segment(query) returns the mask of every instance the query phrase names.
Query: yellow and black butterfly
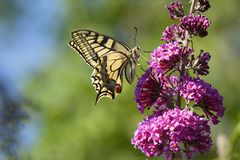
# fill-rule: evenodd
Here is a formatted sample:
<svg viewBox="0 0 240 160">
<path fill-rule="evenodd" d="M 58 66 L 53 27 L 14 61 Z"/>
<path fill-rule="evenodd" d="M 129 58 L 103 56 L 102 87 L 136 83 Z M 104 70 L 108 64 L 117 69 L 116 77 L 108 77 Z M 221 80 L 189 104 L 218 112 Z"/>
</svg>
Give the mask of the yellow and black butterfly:
<svg viewBox="0 0 240 160">
<path fill-rule="evenodd" d="M 114 99 L 117 94 L 121 93 L 123 84 L 122 85 L 124 73 L 129 85 L 133 82 L 136 72 L 136 67 L 138 63 L 140 56 L 140 48 L 135 46 L 132 50 L 126 45 L 121 42 L 114 39 L 110 37 L 90 30 L 83 29 L 75 31 L 71 33 L 72 39 L 68 44 L 77 51 L 93 69 L 93 72 L 91 76 L 92 83 L 95 87 L 97 93 L 96 101 L 96 105 L 102 97 L 109 97 Z"/>
</svg>

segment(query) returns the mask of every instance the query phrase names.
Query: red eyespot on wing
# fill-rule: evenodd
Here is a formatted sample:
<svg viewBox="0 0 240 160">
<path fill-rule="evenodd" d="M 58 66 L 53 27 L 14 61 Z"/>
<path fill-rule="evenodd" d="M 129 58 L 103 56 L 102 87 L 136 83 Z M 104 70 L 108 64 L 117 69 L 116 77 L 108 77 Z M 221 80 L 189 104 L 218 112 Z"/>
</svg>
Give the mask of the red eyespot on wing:
<svg viewBox="0 0 240 160">
<path fill-rule="evenodd" d="M 122 89 L 122 88 L 123 87 L 118 84 L 116 84 L 115 89 L 116 93 L 121 93 Z"/>
</svg>

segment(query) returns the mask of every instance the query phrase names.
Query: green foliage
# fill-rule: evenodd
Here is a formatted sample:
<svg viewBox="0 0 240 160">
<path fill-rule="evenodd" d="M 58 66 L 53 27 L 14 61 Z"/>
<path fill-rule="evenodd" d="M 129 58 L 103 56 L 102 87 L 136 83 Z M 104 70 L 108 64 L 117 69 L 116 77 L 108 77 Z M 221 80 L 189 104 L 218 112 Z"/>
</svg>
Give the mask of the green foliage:
<svg viewBox="0 0 240 160">
<path fill-rule="evenodd" d="M 230 138 L 230 142 L 231 146 L 230 149 L 230 153 L 229 157 L 230 156 L 232 160 L 237 159 L 235 160 L 240 159 L 239 149 L 240 147 L 240 121 L 234 128 Z"/>
</svg>

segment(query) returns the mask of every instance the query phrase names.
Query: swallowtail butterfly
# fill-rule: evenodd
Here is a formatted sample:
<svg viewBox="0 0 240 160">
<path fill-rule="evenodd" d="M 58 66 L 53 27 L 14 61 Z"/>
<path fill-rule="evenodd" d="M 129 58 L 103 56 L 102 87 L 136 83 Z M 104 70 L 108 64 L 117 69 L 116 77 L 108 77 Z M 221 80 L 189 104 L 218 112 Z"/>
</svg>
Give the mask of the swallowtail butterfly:
<svg viewBox="0 0 240 160">
<path fill-rule="evenodd" d="M 96 105 L 102 97 L 109 97 L 114 99 L 117 94 L 121 93 L 123 84 L 122 85 L 124 75 L 129 84 L 133 82 L 136 72 L 136 67 L 138 63 L 140 56 L 140 48 L 135 46 L 132 50 L 126 45 L 121 42 L 114 39 L 110 37 L 90 30 L 83 29 L 75 31 L 71 33 L 72 39 L 68 44 L 77 51 L 83 58 L 86 62 L 88 64 L 93 68 L 93 72 L 91 76 L 92 83 L 95 88 L 96 92 L 98 93 L 96 99 Z"/>
</svg>

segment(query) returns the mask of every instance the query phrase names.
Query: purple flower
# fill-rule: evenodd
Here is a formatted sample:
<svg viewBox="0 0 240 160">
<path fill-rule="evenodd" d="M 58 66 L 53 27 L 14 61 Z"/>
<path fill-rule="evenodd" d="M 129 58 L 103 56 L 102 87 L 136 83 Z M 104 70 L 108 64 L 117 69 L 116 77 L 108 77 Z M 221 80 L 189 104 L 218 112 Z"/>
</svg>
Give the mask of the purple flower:
<svg viewBox="0 0 240 160">
<path fill-rule="evenodd" d="M 193 68 L 194 72 L 195 72 L 200 75 L 207 75 L 209 73 L 208 69 L 209 69 L 208 63 L 211 57 L 212 56 L 208 53 L 210 52 L 205 52 L 204 54 L 202 50 L 196 61 L 194 61 L 194 65 Z"/>
<path fill-rule="evenodd" d="M 174 24 L 172 25 L 167 27 L 163 33 L 162 36 L 161 40 L 163 40 L 167 42 L 173 42 L 175 41 L 180 42 L 184 40 L 186 35 L 186 30 L 182 29 L 180 26 Z"/>
<path fill-rule="evenodd" d="M 206 11 L 211 7 L 209 1 L 207 0 L 199 0 L 199 1 L 196 6 L 195 9 L 196 10 L 201 12 L 205 12 Z"/>
<path fill-rule="evenodd" d="M 184 53 L 184 48 L 180 47 L 178 43 L 167 43 L 162 45 L 153 51 L 151 55 L 151 60 L 149 61 L 150 67 L 152 67 L 158 74 L 162 74 L 174 68 L 178 67 L 178 63 L 182 58 L 184 56 L 189 55 L 192 51 L 192 49 L 190 48 L 185 52 Z"/>
<path fill-rule="evenodd" d="M 171 159 L 171 154 L 180 151 L 185 153 L 189 160 L 193 154 L 206 152 L 211 148 L 212 142 L 210 135 L 210 128 L 207 120 L 193 112 L 191 112 L 185 109 L 181 110 L 177 107 L 171 110 L 168 110 L 161 115 L 153 116 L 150 118 L 148 118 L 138 124 L 138 127 L 134 134 L 134 136 L 131 141 L 134 146 L 142 151 L 145 155 L 149 157 L 158 156 L 165 154 L 166 158 L 169 160 Z M 181 146 L 180 148 L 180 144 L 184 144 Z"/>
<path fill-rule="evenodd" d="M 165 7 L 168 9 L 169 15 L 171 19 L 175 19 L 183 17 L 184 15 L 183 5 L 179 2 L 173 2 Z"/>
<path fill-rule="evenodd" d="M 153 105 L 158 100 L 161 90 L 161 81 L 156 77 L 152 74 L 152 72 L 151 68 L 149 68 L 142 77 L 138 79 L 138 82 L 135 91 L 135 101 L 136 101 L 138 105 L 138 109 L 143 113 L 145 108 L 147 108 Z M 160 100 L 161 102 L 161 99 Z"/>
<path fill-rule="evenodd" d="M 170 107 L 173 102 L 172 101 L 171 96 L 175 94 L 176 92 L 174 89 L 178 80 L 177 78 L 172 76 L 170 77 L 164 77 L 160 75 L 158 75 L 151 69 L 153 68 L 148 68 L 146 72 L 142 77 L 138 79 L 138 82 L 135 91 L 135 101 L 137 102 L 139 111 L 143 113 L 145 109 L 148 109 L 153 106 L 159 110 L 164 110 L 166 107 L 166 105 Z"/>
<path fill-rule="evenodd" d="M 220 95 L 218 91 L 209 84 L 203 81 L 202 79 L 198 78 L 193 79 L 193 78 L 187 76 L 183 78 L 183 83 L 180 88 L 179 86 L 180 94 L 181 96 L 190 101 L 194 101 L 195 102 L 197 106 L 201 107 L 205 113 L 211 120 L 213 124 L 217 124 L 219 121 L 218 119 L 224 115 L 223 97 Z"/>
<path fill-rule="evenodd" d="M 180 21 L 180 26 L 185 29 L 189 31 L 191 35 L 196 35 L 202 37 L 206 36 L 208 34 L 206 30 L 210 26 L 210 22 L 206 16 L 200 15 L 196 16 L 196 15 L 191 14 L 187 16 L 184 16 Z"/>
</svg>

